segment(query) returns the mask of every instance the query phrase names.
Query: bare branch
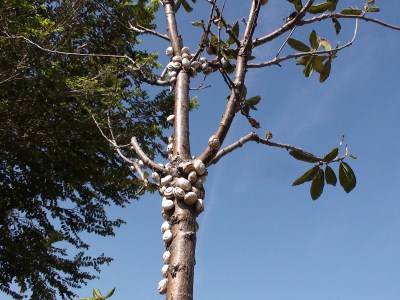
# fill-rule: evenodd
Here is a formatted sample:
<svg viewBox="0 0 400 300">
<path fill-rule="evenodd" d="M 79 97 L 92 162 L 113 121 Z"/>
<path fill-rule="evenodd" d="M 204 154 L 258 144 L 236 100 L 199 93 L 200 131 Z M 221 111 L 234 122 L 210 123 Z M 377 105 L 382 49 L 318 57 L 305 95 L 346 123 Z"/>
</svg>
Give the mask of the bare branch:
<svg viewBox="0 0 400 300">
<path fill-rule="evenodd" d="M 165 40 L 169 42 L 170 40 L 168 36 L 155 31 L 147 28 L 143 26 L 139 25 L 133 26 L 133 25 L 129 23 L 129 29 L 132 30 L 133 30 L 139 33 L 144 33 L 153 35 Z"/>
<path fill-rule="evenodd" d="M 280 67 L 280 63 L 287 60 L 301 57 L 310 55 L 327 54 L 331 54 L 342 50 L 352 45 L 356 37 L 358 28 L 358 21 L 356 18 L 355 28 L 353 36 L 351 40 L 347 43 L 342 46 L 336 48 L 332 50 L 320 51 L 301 52 L 289 55 L 279 58 L 277 56 L 273 59 L 269 61 L 263 63 L 255 64 L 249 64 L 248 67 L 251 68 L 260 68 L 269 66 L 274 65 L 279 65 Z"/>
<path fill-rule="evenodd" d="M 166 169 L 163 167 L 157 164 L 148 157 L 143 151 L 138 143 L 136 139 L 136 137 L 132 137 L 131 140 L 131 144 L 138 157 L 142 160 L 144 164 L 150 168 L 150 169 L 158 171 L 163 174 L 167 173 L 166 172 Z"/>
</svg>

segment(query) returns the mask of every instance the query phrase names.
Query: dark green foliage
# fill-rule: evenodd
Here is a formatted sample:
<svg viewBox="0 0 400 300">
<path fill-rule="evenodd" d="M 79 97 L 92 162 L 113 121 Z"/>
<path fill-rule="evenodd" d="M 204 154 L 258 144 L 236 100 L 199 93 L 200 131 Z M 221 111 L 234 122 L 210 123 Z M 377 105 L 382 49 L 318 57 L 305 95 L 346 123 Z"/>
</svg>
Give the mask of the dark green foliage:
<svg viewBox="0 0 400 300">
<path fill-rule="evenodd" d="M 132 135 L 136 135 L 146 152 L 153 156 L 162 151 L 159 143 L 166 116 L 171 113 L 171 98 L 164 92 L 151 100 L 141 87 L 126 59 L 63 55 L 46 52 L 18 37 L 25 36 L 44 48 L 65 52 L 128 55 L 141 65 L 145 71 L 154 68 L 156 55 L 135 51 L 132 46 L 137 42 L 135 33 L 123 25 L 133 22 L 152 28 L 153 8 L 140 1 L 134 6 L 131 1 L 52 1 L 3 0 L 0 5 L 0 21 L 2 28 L 0 35 L 0 224 L 0 291 L 19 299 L 31 293 L 31 299 L 72 299 L 74 295 L 69 288 L 78 288 L 94 276 L 91 272 L 112 259 L 104 256 L 92 257 L 84 254 L 89 247 L 79 236 L 83 231 L 104 236 L 114 235 L 114 229 L 123 223 L 121 219 L 111 220 L 105 212 L 110 205 L 124 206 L 135 198 L 141 182 L 129 170 L 101 135 L 92 118 L 93 114 L 108 135 L 106 117 L 108 113 L 118 143 L 127 145 Z M 65 250 L 68 244 L 78 250 L 72 254 Z M 11 283 L 16 283 L 21 288 L 16 290 Z"/>
</svg>

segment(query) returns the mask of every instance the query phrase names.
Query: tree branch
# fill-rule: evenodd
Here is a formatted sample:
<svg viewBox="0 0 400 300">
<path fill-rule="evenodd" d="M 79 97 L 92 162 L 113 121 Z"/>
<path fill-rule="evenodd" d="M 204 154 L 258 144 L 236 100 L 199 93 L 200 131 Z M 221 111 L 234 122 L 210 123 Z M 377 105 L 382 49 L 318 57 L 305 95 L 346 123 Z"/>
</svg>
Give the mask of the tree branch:
<svg viewBox="0 0 400 300">
<path fill-rule="evenodd" d="M 143 151 L 138 143 L 136 139 L 136 137 L 132 137 L 131 140 L 131 144 L 133 148 L 133 149 L 137 155 L 143 162 L 143 163 L 151 169 L 160 172 L 161 174 L 165 174 L 166 173 L 166 169 L 163 167 L 157 164 L 148 157 Z"/>
<path fill-rule="evenodd" d="M 273 59 L 269 61 L 263 63 L 255 64 L 249 64 L 248 67 L 251 68 L 260 68 L 269 66 L 274 65 L 280 65 L 280 62 L 295 58 L 297 58 L 310 55 L 327 54 L 331 54 L 342 50 L 352 45 L 356 37 L 358 28 L 358 21 L 356 18 L 356 21 L 354 33 L 352 39 L 347 43 L 340 47 L 338 47 L 332 50 L 320 51 L 301 52 L 289 55 L 279 58 L 277 56 Z"/>
<path fill-rule="evenodd" d="M 129 23 L 129 29 L 139 33 L 145 33 L 153 35 L 165 40 L 169 42 L 170 40 L 168 36 L 155 31 L 147 28 L 143 26 L 139 25 L 133 26 L 133 25 Z"/>
</svg>

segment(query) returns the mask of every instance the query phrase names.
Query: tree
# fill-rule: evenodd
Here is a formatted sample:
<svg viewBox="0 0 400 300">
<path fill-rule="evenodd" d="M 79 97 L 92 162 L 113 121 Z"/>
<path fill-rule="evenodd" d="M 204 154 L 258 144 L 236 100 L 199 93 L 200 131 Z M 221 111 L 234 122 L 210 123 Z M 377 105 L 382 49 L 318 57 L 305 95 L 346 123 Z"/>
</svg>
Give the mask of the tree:
<svg viewBox="0 0 400 300">
<path fill-rule="evenodd" d="M 320 81 L 325 81 L 329 76 L 332 64 L 340 51 L 352 44 L 352 40 L 348 43 L 335 48 L 315 31 L 310 30 L 304 39 L 293 36 L 300 28 L 324 20 L 332 20 L 335 32 L 340 32 L 342 19 L 354 19 L 373 22 L 395 29 L 399 29 L 369 18 L 369 14 L 379 11 L 371 0 L 361 10 L 339 6 L 338 0 L 314 5 L 314 1 L 307 1 L 304 5 L 299 1 L 293 0 L 281 5 L 287 7 L 287 17 L 283 25 L 269 34 L 262 33 L 258 39 L 254 33 L 257 26 L 257 18 L 267 1 L 253 1 L 247 18 L 241 23 L 228 21 L 224 15 L 224 4 L 220 5 L 213 1 L 209 1 L 210 13 L 205 21 L 196 21 L 192 24 L 202 32 L 198 50 L 190 52 L 185 46 L 185 37 L 181 35 L 176 20 L 176 9 L 191 11 L 191 3 L 184 0 L 175 2 L 169 1 L 162 1 L 167 22 L 169 46 L 165 53 L 174 56 L 157 83 L 163 82 L 167 79 L 172 87 L 174 98 L 174 115 L 168 118 L 174 125 L 174 132 L 167 150 L 171 151 L 168 164 L 161 166 L 155 163 L 141 147 L 146 146 L 133 136 L 131 143 L 137 155 L 153 173 L 152 177 L 159 186 L 163 199 L 163 215 L 166 220 L 162 228 L 164 232 L 163 236 L 166 246 L 163 269 L 165 277 L 159 284 L 159 291 L 166 294 L 167 299 L 193 299 L 194 258 L 196 238 L 196 218 L 203 208 L 204 190 L 203 185 L 207 172 L 205 168 L 217 163 L 221 158 L 247 143 L 254 142 L 263 145 L 287 149 L 297 159 L 316 164 L 293 184 L 300 184 L 311 181 L 311 197 L 317 199 L 323 190 L 326 175 L 326 183 L 333 184 L 336 177 L 328 167 L 335 162 L 339 163 L 339 181 L 347 193 L 355 187 L 355 177 L 346 160 L 352 154 L 345 149 L 339 156 L 339 149 L 329 150 L 327 155 L 319 157 L 293 146 L 275 142 L 271 133 L 267 133 L 262 137 L 254 133 L 249 134 L 228 146 L 222 146 L 235 116 L 243 116 L 252 127 L 259 128 L 259 122 L 251 116 L 251 112 L 256 109 L 261 100 L 260 96 L 249 96 L 245 82 L 246 74 L 253 68 L 261 68 L 281 64 L 287 60 L 298 60 L 298 64 L 303 67 L 304 76 L 311 76 L 314 71 L 319 74 Z M 230 93 L 222 119 L 202 152 L 196 158 L 192 158 L 189 140 L 189 83 L 192 76 L 198 78 L 200 74 L 215 76 L 214 72 L 220 73 Z M 253 63 L 253 50 L 280 37 L 284 38 L 275 58 L 264 63 Z M 136 30 L 144 31 L 162 37 L 165 41 L 165 36 L 136 26 Z M 286 45 L 292 48 L 285 56 L 281 54 Z M 108 136 L 109 141 L 113 143 L 112 136 Z M 198 90 L 204 87 L 201 81 Z M 204 50 L 208 55 L 201 56 Z M 138 65 L 133 68 L 141 69 Z"/>
<path fill-rule="evenodd" d="M 156 6 L 140 1 L 135 5 L 125 1 L 63 1 L 22 1 L 1 1 L 0 8 L 1 34 L 0 39 L 0 115 L 2 122 L 0 130 L 0 212 L 0 290 L 19 300 L 31 292 L 31 299 L 71 298 L 75 295 L 70 288 L 76 288 L 95 277 L 89 269 L 100 271 L 100 266 L 111 261 L 109 256 L 88 253 L 89 245 L 81 235 L 86 232 L 106 236 L 114 235 L 114 229 L 122 224 L 123 220 L 111 217 L 105 212 L 110 205 L 124 207 L 146 189 L 153 190 L 152 184 L 145 184 L 120 162 L 119 155 L 105 142 L 93 120 L 107 126 L 108 121 L 119 128 L 114 131 L 116 141 L 136 132 L 152 157 L 162 151 L 160 141 L 165 140 L 161 130 L 169 125 L 164 119 L 171 111 L 171 98 L 164 91 L 150 100 L 148 93 L 140 89 L 140 82 L 134 77 L 135 73 L 125 55 L 141 62 L 143 72 L 154 65 L 155 55 L 136 50 L 132 46 L 138 42 L 137 33 L 123 25 L 140 18 L 140 24 L 150 28 Z"/>
</svg>

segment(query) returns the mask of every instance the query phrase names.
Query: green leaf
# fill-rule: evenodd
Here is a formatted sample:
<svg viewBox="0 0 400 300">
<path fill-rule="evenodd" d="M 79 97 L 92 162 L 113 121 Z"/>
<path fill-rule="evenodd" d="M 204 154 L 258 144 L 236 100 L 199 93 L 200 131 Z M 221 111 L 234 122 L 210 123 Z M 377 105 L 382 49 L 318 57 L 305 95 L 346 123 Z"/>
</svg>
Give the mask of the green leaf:
<svg viewBox="0 0 400 300">
<path fill-rule="evenodd" d="M 186 11 L 187 12 L 189 13 L 193 11 L 193 8 L 188 4 L 186 0 L 180 0 L 177 2 L 181 1 L 182 6 L 183 6 Z"/>
<path fill-rule="evenodd" d="M 331 185 L 336 186 L 337 180 L 336 174 L 335 174 L 333 170 L 330 166 L 326 166 L 325 171 L 325 179 L 327 184 Z"/>
<path fill-rule="evenodd" d="M 370 0 L 369 2 L 368 0 L 367 6 L 370 6 L 375 4 L 375 0 Z"/>
<path fill-rule="evenodd" d="M 292 186 L 296 186 L 312 180 L 314 179 L 314 178 L 317 174 L 319 169 L 320 169 L 318 165 L 316 165 L 307 171 L 293 182 L 292 185 Z"/>
<path fill-rule="evenodd" d="M 303 71 L 304 75 L 306 76 L 304 77 L 310 77 L 313 72 L 314 68 L 314 64 L 316 60 L 316 56 L 313 55 L 309 60 L 306 65 Z"/>
<path fill-rule="evenodd" d="M 197 27 L 201 27 L 204 26 L 204 21 L 193 21 L 195 22 L 191 22 L 192 25 Z"/>
<path fill-rule="evenodd" d="M 252 106 L 256 105 L 260 102 L 261 98 L 261 96 L 255 96 L 247 100 L 246 101 L 246 105 Z"/>
<path fill-rule="evenodd" d="M 324 65 L 322 72 L 320 74 L 319 80 L 321 83 L 323 82 L 329 77 L 331 69 L 331 59 L 329 59 Z"/>
<path fill-rule="evenodd" d="M 315 200 L 319 198 L 323 191 L 324 187 L 324 172 L 320 167 L 317 174 L 312 181 L 310 191 L 311 196 L 313 200 Z"/>
<path fill-rule="evenodd" d="M 96 298 L 101 298 L 102 296 L 101 291 L 100 293 L 99 289 L 95 288 L 93 290 L 93 297 Z"/>
<path fill-rule="evenodd" d="M 332 5 L 331 3 L 325 2 L 327 3 L 323 3 L 311 6 L 307 11 L 308 12 L 312 14 L 315 14 L 322 13 L 330 9 L 331 9 Z"/>
<path fill-rule="evenodd" d="M 312 49 L 317 50 L 319 46 L 318 38 L 317 34 L 315 30 L 312 30 L 311 34 L 310 32 L 309 41 Z"/>
<path fill-rule="evenodd" d="M 332 11 L 336 10 L 336 7 L 339 0 L 327 0 L 327 2 L 331 4 L 331 6 L 329 10 Z"/>
<path fill-rule="evenodd" d="M 339 152 L 339 148 L 337 147 L 333 149 L 328 153 L 324 156 L 323 161 L 326 162 L 330 162 L 336 158 Z"/>
<path fill-rule="evenodd" d="M 356 185 L 356 179 L 355 175 L 353 171 L 347 163 L 343 162 L 341 162 L 339 166 L 339 179 L 340 183 L 344 190 L 348 193 L 352 190 L 353 190 Z"/>
<path fill-rule="evenodd" d="M 380 9 L 377 7 L 372 7 L 370 8 L 369 8 L 365 11 L 370 12 L 380 12 Z"/>
<path fill-rule="evenodd" d="M 315 60 L 313 65 L 315 70 L 320 73 L 323 72 L 324 64 L 323 65 L 324 60 L 325 60 L 329 57 L 327 56 L 316 56 Z"/>
<path fill-rule="evenodd" d="M 307 55 L 302 57 L 297 61 L 296 65 L 297 63 L 297 65 L 301 65 L 305 66 L 309 60 L 311 56 L 310 55 Z"/>
<path fill-rule="evenodd" d="M 362 10 L 357 9 L 347 8 L 348 9 L 343 9 L 340 13 L 344 15 L 360 15 L 362 14 Z"/>
<path fill-rule="evenodd" d="M 287 1 L 293 4 L 294 4 L 296 10 L 299 11 L 300 11 L 302 7 L 302 3 L 301 0 L 289 0 Z"/>
<path fill-rule="evenodd" d="M 334 23 L 335 31 L 337 35 L 340 33 L 341 29 L 341 25 L 337 18 L 332 18 L 332 22 Z"/>
<path fill-rule="evenodd" d="M 106 294 L 106 296 L 104 296 L 104 299 L 110 298 L 114 293 L 116 289 L 115 286 L 111 291 Z"/>
<path fill-rule="evenodd" d="M 289 151 L 289 154 L 296 159 L 302 161 L 313 163 L 319 162 L 319 159 L 314 155 L 310 153 L 303 151 L 296 150 L 293 150 Z"/>
<path fill-rule="evenodd" d="M 231 30 L 232 35 L 237 39 L 239 34 L 239 23 L 236 21 L 233 26 Z M 229 37 L 226 44 L 231 45 L 235 43 L 235 40 L 230 34 Z"/>
<path fill-rule="evenodd" d="M 324 49 L 324 51 L 330 51 L 332 48 L 330 43 L 326 39 L 320 38 L 319 41 L 320 47 L 321 45 Z"/>
<path fill-rule="evenodd" d="M 298 40 L 291 38 L 289 38 L 287 42 L 291 48 L 300 52 L 309 52 L 311 49 L 306 45 L 302 42 Z"/>
</svg>

